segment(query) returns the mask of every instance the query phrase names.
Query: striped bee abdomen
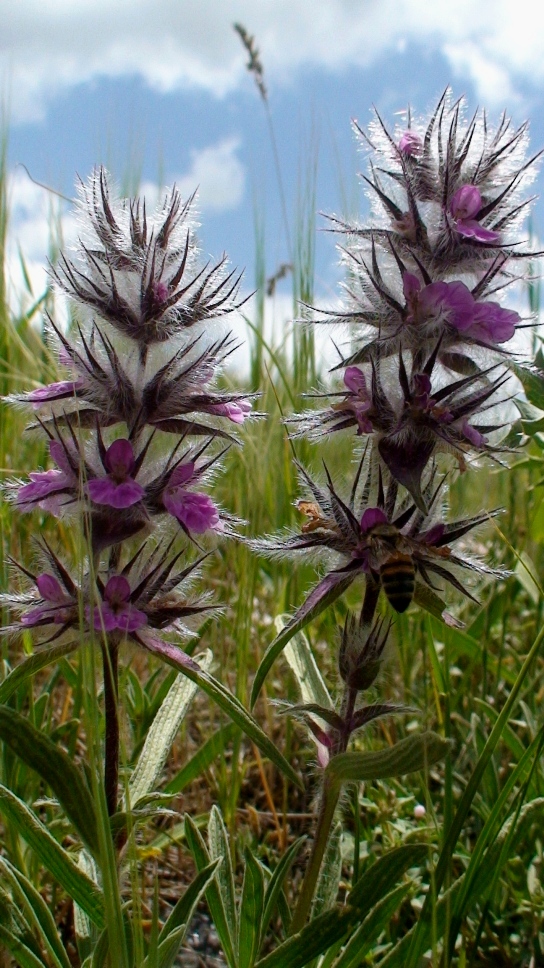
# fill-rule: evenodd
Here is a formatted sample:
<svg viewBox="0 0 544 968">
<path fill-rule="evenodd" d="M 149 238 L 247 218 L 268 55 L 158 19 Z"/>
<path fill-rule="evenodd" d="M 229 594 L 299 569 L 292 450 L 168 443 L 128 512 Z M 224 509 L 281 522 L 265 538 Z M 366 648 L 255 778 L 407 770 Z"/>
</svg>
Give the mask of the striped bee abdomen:
<svg viewBox="0 0 544 968">
<path fill-rule="evenodd" d="M 396 551 L 380 566 L 380 576 L 383 589 L 391 605 L 397 612 L 402 613 L 407 609 L 412 600 L 415 587 L 415 570 L 413 561 L 410 555 L 406 555 Z"/>
</svg>

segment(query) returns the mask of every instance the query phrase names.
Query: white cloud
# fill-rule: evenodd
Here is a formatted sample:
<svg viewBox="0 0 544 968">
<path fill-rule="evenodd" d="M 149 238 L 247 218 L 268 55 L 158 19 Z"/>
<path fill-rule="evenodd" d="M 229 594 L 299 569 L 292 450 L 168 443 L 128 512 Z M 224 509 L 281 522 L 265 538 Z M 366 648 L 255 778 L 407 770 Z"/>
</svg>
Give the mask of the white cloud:
<svg viewBox="0 0 544 968">
<path fill-rule="evenodd" d="M 11 4 L 3 3 L 0 72 L 10 84 L 13 118 L 34 120 L 42 116 L 51 98 L 76 84 L 103 76 L 112 78 L 137 74 L 153 89 L 164 92 L 199 86 L 221 97 L 238 87 L 245 77 L 245 55 L 231 25 L 239 20 L 256 36 L 269 79 L 275 83 L 288 82 L 302 65 L 318 65 L 337 71 L 348 65 L 368 66 L 384 53 L 401 49 L 403 43 L 417 42 L 442 50 L 455 72 L 466 71 L 486 100 L 498 101 L 522 79 L 537 86 L 544 78 L 544 9 L 530 0 L 493 0 L 434 0 L 327 0 L 316 4 L 305 0 L 188 0 L 84 0 L 19 0 Z"/>
<path fill-rule="evenodd" d="M 28 306 L 44 293 L 47 282 L 47 258 L 62 239 L 64 247 L 77 240 L 78 220 L 74 210 L 68 211 L 55 195 L 31 181 L 24 169 L 19 167 L 12 172 L 9 180 L 8 201 L 10 215 L 8 238 L 8 272 L 11 295 L 10 302 L 15 307 Z M 240 145 L 237 139 L 231 138 L 192 152 L 191 169 L 174 180 L 182 196 L 187 199 L 198 188 L 197 210 L 209 213 L 234 209 L 241 201 L 245 186 L 245 170 L 235 153 Z M 141 186 L 140 194 L 145 195 L 153 209 L 159 200 L 158 186 L 150 181 Z M 24 260 L 24 270 L 21 261 L 21 253 Z M 25 272 L 30 284 L 29 292 Z"/>
</svg>

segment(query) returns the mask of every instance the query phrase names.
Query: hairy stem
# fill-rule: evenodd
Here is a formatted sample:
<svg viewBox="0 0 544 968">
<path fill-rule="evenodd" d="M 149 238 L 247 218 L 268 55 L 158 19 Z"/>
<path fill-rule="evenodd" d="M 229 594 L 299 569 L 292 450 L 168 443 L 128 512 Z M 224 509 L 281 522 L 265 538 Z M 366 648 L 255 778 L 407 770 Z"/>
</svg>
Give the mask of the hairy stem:
<svg viewBox="0 0 544 968">
<path fill-rule="evenodd" d="M 340 784 L 332 782 L 329 777 L 325 776 L 323 786 L 312 852 L 305 874 L 299 897 L 290 927 L 290 935 L 296 934 L 304 927 L 312 904 L 321 866 L 340 792 Z"/>
<path fill-rule="evenodd" d="M 119 727 L 118 704 L 118 663 L 119 643 L 116 638 L 112 638 L 102 647 L 103 655 L 104 686 L 105 728 L 104 780 L 107 806 L 109 816 L 113 815 L 117 811 L 118 789 L 119 755 Z"/>
<path fill-rule="evenodd" d="M 340 793 L 341 787 L 338 783 L 333 783 L 325 773 L 311 856 L 302 885 L 290 928 L 290 935 L 295 934 L 303 928 L 311 908 L 322 862 Z M 345 725 L 343 732 L 338 734 L 330 756 L 346 751 L 350 736 L 349 724 L 351 723 L 359 690 L 346 684 L 342 697 L 340 708 L 340 715 Z M 366 584 L 360 622 L 371 626 L 377 605 L 380 592 L 380 584 L 369 577 Z"/>
</svg>

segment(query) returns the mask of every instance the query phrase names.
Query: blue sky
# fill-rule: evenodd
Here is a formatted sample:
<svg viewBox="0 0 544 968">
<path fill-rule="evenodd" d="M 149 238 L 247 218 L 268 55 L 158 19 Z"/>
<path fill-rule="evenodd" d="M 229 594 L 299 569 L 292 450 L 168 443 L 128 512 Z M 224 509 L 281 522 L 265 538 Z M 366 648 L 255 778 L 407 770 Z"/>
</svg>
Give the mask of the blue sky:
<svg viewBox="0 0 544 968">
<path fill-rule="evenodd" d="M 366 127 L 373 103 L 390 124 L 409 101 L 417 114 L 425 114 L 448 83 L 456 95 L 466 93 L 470 109 L 484 104 L 493 120 L 504 107 L 517 123 L 530 116 L 533 149 L 544 146 L 544 13 L 527 0 L 459 0 L 455 3 L 421 0 L 151 0 L 36 0 L 0 1 L 3 27 L 0 42 L 0 74 L 9 104 L 9 167 L 12 173 L 12 257 L 14 286 L 18 285 L 16 246 L 22 248 L 37 294 L 42 283 L 54 199 L 29 181 L 18 161 L 27 166 L 33 177 L 73 196 L 76 173 L 85 178 L 96 164 L 105 163 L 119 184 L 130 190 L 140 180 L 149 195 L 155 183 L 176 184 L 187 194 L 200 184 L 201 240 L 204 252 L 219 256 L 225 249 L 235 264 L 246 267 L 246 288 L 254 285 L 255 212 L 265 231 L 267 275 L 289 259 L 264 109 L 246 65 L 246 55 L 231 25 L 238 20 L 255 36 L 263 62 L 292 231 L 300 192 L 311 183 L 316 158 L 315 208 L 317 212 L 365 211 L 366 200 L 356 174 L 366 166 L 355 145 L 350 122 L 353 117 Z M 319 231 L 316 237 L 317 290 L 323 301 L 333 293 L 338 274 L 333 236 Z M 63 206 L 63 230 L 68 241 L 78 233 L 71 208 Z M 537 230 L 544 222 L 544 207 L 537 205 L 535 219 Z M 317 214 L 316 224 L 323 229 L 326 220 Z"/>
</svg>

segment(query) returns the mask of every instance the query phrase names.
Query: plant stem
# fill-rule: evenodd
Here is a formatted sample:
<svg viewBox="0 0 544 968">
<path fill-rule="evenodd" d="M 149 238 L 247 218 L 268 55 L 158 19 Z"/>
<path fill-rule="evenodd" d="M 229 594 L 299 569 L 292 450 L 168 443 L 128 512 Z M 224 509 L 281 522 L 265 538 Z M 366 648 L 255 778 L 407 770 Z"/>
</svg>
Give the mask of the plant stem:
<svg viewBox="0 0 544 968">
<path fill-rule="evenodd" d="M 104 777 L 106 800 L 109 817 L 117 811 L 119 759 L 119 728 L 118 705 L 118 665 L 119 643 L 117 639 L 113 637 L 108 640 L 107 646 L 103 644 L 104 696 L 105 718 L 105 744 Z"/>
<path fill-rule="evenodd" d="M 310 910 L 316 887 L 323 858 L 340 793 L 341 787 L 337 782 L 332 782 L 329 777 L 325 774 L 311 857 L 304 878 L 299 897 L 290 928 L 290 934 L 295 934 L 303 928 Z M 345 723 L 351 722 L 357 696 L 357 689 L 347 686 L 344 691 L 341 704 L 340 714 Z M 349 739 L 349 730 L 339 737 L 331 752 L 331 756 L 346 750 Z"/>
<path fill-rule="evenodd" d="M 340 784 L 332 782 L 330 778 L 325 775 L 312 852 L 304 878 L 297 904 L 290 927 L 290 935 L 297 934 L 304 926 L 310 910 L 319 874 L 324 852 L 326 847 L 340 792 Z"/>
</svg>

